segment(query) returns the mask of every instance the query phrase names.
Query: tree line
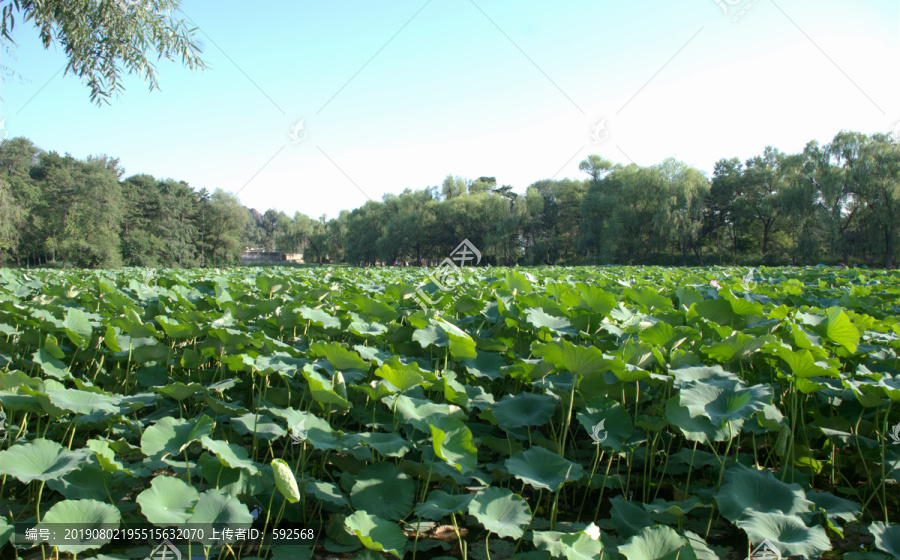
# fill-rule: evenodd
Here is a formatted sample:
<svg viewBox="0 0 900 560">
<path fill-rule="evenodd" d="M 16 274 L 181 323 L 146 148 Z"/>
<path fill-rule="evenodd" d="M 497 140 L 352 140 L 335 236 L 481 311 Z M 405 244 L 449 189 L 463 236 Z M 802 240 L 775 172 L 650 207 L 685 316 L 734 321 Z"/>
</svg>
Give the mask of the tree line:
<svg viewBox="0 0 900 560">
<path fill-rule="evenodd" d="M 745 161 L 735 158 L 718 160 L 711 177 L 673 158 L 653 166 L 620 165 L 593 154 L 579 164 L 585 179 L 537 180 L 522 195 L 486 176 L 474 180 L 448 175 L 441 185 L 389 195 L 332 218 L 312 218 L 300 212 L 290 216 L 273 208 L 262 213 L 242 207 L 234 196 L 223 191 L 192 190 L 188 183 L 141 174 L 123 179 L 119 161 L 103 155 L 82 160 L 41 151 L 26 139 L 17 138 L 0 143 L 0 252 L 17 265 L 70 262 L 78 266 L 221 266 L 237 263 L 245 246 L 305 255 L 306 262 L 364 264 L 434 264 L 446 258 L 462 239 L 468 239 L 482 252 L 484 261 L 495 265 L 646 264 L 684 265 L 729 264 L 861 264 L 893 267 L 900 208 L 900 151 L 889 135 L 841 131 L 828 145 L 811 141 L 800 154 L 786 154 L 772 147 Z"/>
<path fill-rule="evenodd" d="M 801 153 L 788 154 L 769 146 L 750 159 L 724 158 L 716 163 L 712 177 L 673 158 L 654 166 L 620 165 L 593 154 L 578 165 L 586 179 L 538 180 L 521 195 L 489 176 L 470 181 L 450 175 L 439 186 L 391 194 L 330 220 L 267 211 L 265 244 L 282 251 L 295 252 L 305 248 L 308 261 L 342 261 L 354 264 L 407 262 L 432 264 L 446 258 L 464 237 L 478 246 L 489 263 L 502 265 L 647 264 L 680 265 L 730 264 L 809 265 L 819 263 L 894 267 L 897 249 L 895 243 L 900 212 L 900 149 L 889 135 L 841 131 L 828 145 L 810 141 Z"/>
<path fill-rule="evenodd" d="M 122 266 L 175 267 L 234 265 L 244 249 L 244 235 L 251 216 L 234 195 L 218 189 L 211 193 L 204 189 L 194 190 L 185 182 L 139 174 L 124 179 L 119 160 L 104 155 L 80 160 L 69 155 L 42 151 L 29 140 L 21 137 L 0 142 L 0 259 L 21 267 L 62 263 L 80 267 L 115 268 Z"/>
</svg>

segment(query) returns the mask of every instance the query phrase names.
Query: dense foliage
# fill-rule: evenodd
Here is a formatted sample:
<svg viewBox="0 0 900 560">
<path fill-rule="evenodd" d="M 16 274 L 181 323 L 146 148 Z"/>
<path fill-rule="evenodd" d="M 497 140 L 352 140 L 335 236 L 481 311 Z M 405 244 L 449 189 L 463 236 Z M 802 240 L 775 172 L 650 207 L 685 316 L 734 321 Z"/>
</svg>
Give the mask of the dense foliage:
<svg viewBox="0 0 900 560">
<path fill-rule="evenodd" d="M 0 256 L 20 264 L 62 259 L 83 266 L 170 266 L 221 265 L 235 262 L 244 246 L 304 255 L 308 262 L 345 262 L 353 264 L 437 263 L 465 237 L 472 241 L 492 264 L 795 264 L 838 263 L 893 267 L 896 258 L 900 197 L 900 149 L 888 136 L 841 132 L 825 147 L 811 141 L 802 153 L 789 155 L 769 147 L 761 155 L 742 162 L 737 159 L 720 159 L 712 177 L 672 159 L 650 167 L 616 165 L 593 155 L 580 164 L 588 179 L 541 180 L 529 186 L 522 196 L 488 176 L 472 181 L 448 175 L 441 186 L 390 194 L 329 220 L 324 215 L 317 220 L 299 212 L 291 217 L 278 210 L 243 210 L 234 198 L 222 192 L 193 191 L 186 183 L 138 175 L 122 180 L 116 161 L 105 156 L 81 161 L 42 152 L 22 137 L 0 144 L 0 224 Z"/>
<path fill-rule="evenodd" d="M 20 266 L 41 265 L 52 262 L 70 263 L 80 267 L 114 268 L 122 265 L 181 268 L 235 264 L 244 249 L 243 236 L 251 217 L 234 196 L 219 189 L 211 194 L 204 189 L 195 192 L 186 182 L 169 179 L 159 180 L 143 173 L 123 179 L 118 160 L 105 156 L 91 157 L 83 161 L 68 155 L 43 152 L 26 139 L 17 138 L 0 143 L 0 203 L 0 250 L 5 252 L 6 260 Z"/>
<path fill-rule="evenodd" d="M 766 538 L 786 557 L 900 558 L 900 409 L 898 273 L 821 268 L 763 270 L 630 268 L 459 269 L 461 282 L 453 293 L 441 292 L 419 269 L 304 268 L 298 269 L 165 270 L 0 272 L 0 401 L 8 434 L 0 452 L 0 547 L 6 547 L 13 521 L 69 523 L 89 519 L 118 523 L 253 522 L 259 527 L 325 524 L 317 533 L 316 554 L 354 556 L 363 549 L 399 557 L 552 558 L 697 559 L 742 558 Z M 248 549 L 235 546 L 222 557 L 309 558 L 310 548 Z M 437 311 L 417 305 L 417 289 L 444 296 Z M 126 551 L 73 546 L 80 558 Z M 150 550 L 131 548 L 127 555 L 142 558 Z"/>
<path fill-rule="evenodd" d="M 97 104 L 108 103 L 110 96 L 123 92 L 122 73 L 141 76 L 151 91 L 159 88 L 157 67 L 152 60 L 152 55 L 174 61 L 177 56 L 185 67 L 193 70 L 205 68 L 205 64 L 200 57 L 200 49 L 194 37 L 195 29 L 188 28 L 184 21 L 175 16 L 181 6 L 179 0 L 10 0 L 3 2 L 0 11 L 0 44 L 7 52 L 17 47 L 11 35 L 16 26 L 24 24 L 36 26 L 42 46 L 47 50 L 53 45 L 60 47 L 67 59 L 65 74 L 71 73 L 80 78 L 89 89 L 91 101 Z"/>
</svg>

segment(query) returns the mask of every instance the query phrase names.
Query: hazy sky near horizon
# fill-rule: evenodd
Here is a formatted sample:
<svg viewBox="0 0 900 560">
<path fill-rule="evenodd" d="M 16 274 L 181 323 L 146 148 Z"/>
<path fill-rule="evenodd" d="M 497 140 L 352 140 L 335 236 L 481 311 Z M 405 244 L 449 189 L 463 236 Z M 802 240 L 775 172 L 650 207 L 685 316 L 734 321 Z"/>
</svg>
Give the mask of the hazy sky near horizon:
<svg viewBox="0 0 900 560">
<path fill-rule="evenodd" d="M 900 78 L 894 67 L 900 53 L 900 3 L 870 0 L 849 3 L 835 0 L 775 0 L 663 2 L 460 0 L 401 0 L 380 4 L 360 0 L 241 3 L 231 0 L 183 0 L 182 12 L 196 28 L 209 69 L 194 73 L 166 60 L 158 63 L 161 90 L 150 92 L 138 77 L 127 78 L 125 94 L 102 108 L 90 104 L 89 91 L 74 75 L 62 76 L 66 60 L 59 47 L 43 50 L 34 29 L 21 24 L 14 33 L 18 47 L 1 61 L 18 75 L 2 78 L 0 114 L 9 137 L 26 136 L 42 148 L 84 157 L 103 153 L 119 158 L 128 175 L 142 173 L 188 181 L 191 187 L 235 191 L 245 206 L 333 217 L 389 193 L 438 185 L 448 173 L 469 178 L 492 176 L 521 193 L 533 182 L 548 178 L 584 178 L 577 163 L 594 153 L 621 164 L 653 165 L 671 156 L 711 174 L 716 160 L 727 157 L 749 158 L 771 145 L 788 152 L 799 152 L 811 139 L 828 143 L 838 131 L 887 132 L 900 120 Z"/>
</svg>

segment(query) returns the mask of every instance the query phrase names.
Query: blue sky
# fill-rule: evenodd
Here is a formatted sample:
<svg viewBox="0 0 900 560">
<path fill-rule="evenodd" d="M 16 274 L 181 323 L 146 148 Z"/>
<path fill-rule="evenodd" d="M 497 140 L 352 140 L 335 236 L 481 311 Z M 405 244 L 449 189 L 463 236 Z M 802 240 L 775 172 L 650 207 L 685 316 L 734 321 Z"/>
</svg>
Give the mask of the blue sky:
<svg viewBox="0 0 900 560">
<path fill-rule="evenodd" d="M 899 78 L 895 68 L 900 48 L 900 3 L 881 0 L 858 0 L 851 5 L 834 0 L 721 0 L 695 0 L 688 2 L 581 0 L 556 3 L 502 0 L 332 1 L 274 1 L 249 4 L 230 0 L 184 0 L 182 10 L 196 26 L 209 69 L 193 73 L 167 61 L 159 64 L 161 90 L 150 93 L 139 78 L 128 78 L 124 95 L 100 109 L 90 103 L 87 89 L 73 76 L 62 76 L 65 58 L 57 47 L 45 52 L 32 29 L 22 26 L 14 34 L 19 47 L 1 62 L 19 75 L 2 79 L 0 114 L 10 136 L 26 136 L 42 148 L 82 156 L 104 153 L 120 158 L 128 174 L 145 173 L 188 181 L 192 187 L 236 191 L 245 206 L 331 216 L 384 195 L 439 184 L 448 173 L 471 178 L 488 175 L 522 193 L 533 181 L 553 177 L 585 178 L 576 166 L 592 152 L 616 162 L 651 165 L 673 156 L 709 173 L 720 157 L 753 157 L 769 144 L 793 153 L 813 139 L 827 143 L 840 129 L 887 133 L 900 118 Z M 302 142 L 294 143 L 288 134 L 303 118 Z"/>
</svg>

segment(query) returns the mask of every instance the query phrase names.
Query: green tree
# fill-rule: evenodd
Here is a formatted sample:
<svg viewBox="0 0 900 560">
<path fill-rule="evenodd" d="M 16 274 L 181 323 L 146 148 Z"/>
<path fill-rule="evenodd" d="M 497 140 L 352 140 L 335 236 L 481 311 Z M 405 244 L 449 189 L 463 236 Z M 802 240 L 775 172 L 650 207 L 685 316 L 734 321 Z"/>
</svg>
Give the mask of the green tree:
<svg viewBox="0 0 900 560">
<path fill-rule="evenodd" d="M 225 266 L 237 264 L 244 250 L 243 235 L 249 216 L 246 210 L 240 203 L 235 195 L 217 188 L 211 196 L 209 202 L 204 237 L 206 241 L 206 259 L 212 266 Z"/>
<path fill-rule="evenodd" d="M 723 249 L 723 244 L 728 243 L 731 247 L 731 253 L 732 259 L 736 259 L 739 251 L 743 247 L 742 242 L 746 221 L 742 208 L 738 203 L 739 198 L 742 191 L 743 173 L 742 162 L 737 158 L 721 159 L 716 163 L 710 185 L 710 192 L 708 196 L 704 213 L 703 236 L 705 240 L 712 240 L 720 260 Z"/>
<path fill-rule="evenodd" d="M 544 180 L 532 184 L 526 191 L 526 204 L 529 216 L 529 245 L 527 251 L 529 264 L 553 264 L 560 260 L 574 260 L 580 234 L 580 212 L 583 199 L 588 189 L 584 182 L 565 179 L 560 181 Z"/>
<path fill-rule="evenodd" d="M 2 263 L 5 252 L 17 253 L 18 249 L 18 243 L 17 226 L 24 221 L 26 213 L 25 209 L 16 201 L 10 188 L 8 182 L 5 178 L 0 178 L 0 263 Z"/>
<path fill-rule="evenodd" d="M 214 220 L 221 217 L 213 212 L 211 198 L 205 209 L 207 220 L 203 230 L 198 229 L 198 219 L 202 208 L 196 194 L 186 182 L 168 179 L 157 182 L 160 195 L 160 217 L 156 228 L 163 245 L 163 250 L 160 259 L 162 265 L 183 268 L 194 267 L 197 263 L 197 254 L 204 250 L 209 251 L 210 247 L 214 247 L 216 242 L 209 239 L 209 235 L 213 232 L 220 231 L 227 224 L 214 224 Z M 211 255 L 206 260 L 212 260 Z"/>
<path fill-rule="evenodd" d="M 690 249 L 695 253 L 702 267 L 703 262 L 700 247 L 700 236 L 702 228 L 705 203 L 710 191 L 709 181 L 700 171 L 674 159 L 668 159 L 657 167 L 665 184 L 661 202 L 652 222 L 660 233 L 668 236 L 682 252 L 682 266 L 687 266 L 687 253 Z"/>
<path fill-rule="evenodd" d="M 524 255 L 524 236 L 529 227 L 529 215 L 525 199 L 512 193 L 512 198 L 508 198 L 502 193 L 497 193 L 504 197 L 506 204 L 497 208 L 498 218 L 486 239 L 488 251 L 497 256 L 501 264 L 508 266 L 517 263 Z"/>
<path fill-rule="evenodd" d="M 376 201 L 367 201 L 364 205 L 350 212 L 347 221 L 348 242 L 345 248 L 345 257 L 348 262 L 356 264 L 374 264 L 378 258 L 377 249 L 377 241 L 383 234 L 385 225 L 384 214 L 384 203 Z"/>
<path fill-rule="evenodd" d="M 788 230 L 794 242 L 792 253 L 793 262 L 804 262 L 811 266 L 820 251 L 823 227 L 827 215 L 820 192 L 820 180 L 824 179 L 818 166 L 820 151 L 817 142 L 810 142 L 802 154 L 787 156 L 784 161 L 788 179 L 785 190 L 781 193 L 783 215 L 788 224 Z"/>
<path fill-rule="evenodd" d="M 785 154 L 768 145 L 762 154 L 746 161 L 739 202 L 749 213 L 762 230 L 761 251 L 764 257 L 769 253 L 771 240 L 778 226 L 782 208 L 780 195 L 786 186 L 786 182 L 783 165 Z"/>
<path fill-rule="evenodd" d="M 860 225 L 861 213 L 858 211 L 865 208 L 854 201 L 855 194 L 860 190 L 853 171 L 860 158 L 862 147 L 868 143 L 868 137 L 862 133 L 842 131 L 819 153 L 811 152 L 809 157 L 816 157 L 816 167 L 815 171 L 816 185 L 820 193 L 822 202 L 827 212 L 826 225 L 829 232 L 830 252 L 832 256 L 842 255 L 846 262 L 850 250 L 844 240 L 852 229 Z"/>
<path fill-rule="evenodd" d="M 468 181 L 460 177 L 448 174 L 442 183 L 441 192 L 443 199 L 446 200 L 464 195 L 468 190 Z"/>
<path fill-rule="evenodd" d="M 855 193 L 868 208 L 882 236 L 884 261 L 885 268 L 893 268 L 895 248 L 895 240 L 900 219 L 900 149 L 884 135 L 875 134 L 861 147 L 859 160 L 854 167 L 853 171 L 857 187 Z"/>
<path fill-rule="evenodd" d="M 152 175 L 142 174 L 129 177 L 120 184 L 125 207 L 121 233 L 121 247 L 123 263 L 127 266 L 156 267 L 160 265 L 167 248 L 160 231 L 163 219 L 163 210 L 161 204 L 161 194 L 156 180 Z"/>
<path fill-rule="evenodd" d="M 619 164 L 614 165 L 598 156 L 591 156 L 580 163 L 579 168 L 591 176 L 581 204 L 579 228 L 578 250 L 589 262 L 609 262 L 613 260 L 613 248 L 606 236 L 611 226 L 620 189 L 615 188 L 621 184 L 615 179 L 622 174 L 623 167 Z"/>
<path fill-rule="evenodd" d="M 34 210 L 41 202 L 42 192 L 31 177 L 31 170 L 37 163 L 41 150 L 28 139 L 20 137 L 0 142 L 0 176 L 5 182 L 5 201 L 0 207 L 0 212 L 3 216 L 0 228 L 6 230 L 5 239 L 2 243 L 15 261 L 17 266 L 21 266 L 23 253 L 27 261 L 32 249 L 40 240 L 40 219 Z"/>
<path fill-rule="evenodd" d="M 100 160 L 82 162 L 69 155 L 62 156 L 52 152 L 40 156 L 38 165 L 32 169 L 32 176 L 42 193 L 41 202 L 34 210 L 40 219 L 40 230 L 44 252 L 49 254 L 51 261 L 59 260 L 83 267 L 118 267 L 121 263 L 119 231 L 124 213 L 124 204 L 116 173 Z"/>
<path fill-rule="evenodd" d="M 469 194 L 488 192 L 493 192 L 496 188 L 497 182 L 495 177 L 480 177 L 480 178 L 472 182 L 468 185 L 468 190 Z"/>
<path fill-rule="evenodd" d="M 597 182 L 601 179 L 604 174 L 610 171 L 615 167 L 611 161 L 605 159 L 598 155 L 589 155 L 588 158 L 579 163 L 579 170 L 588 173 L 591 177 L 592 181 Z"/>
<path fill-rule="evenodd" d="M 37 29 L 45 50 L 56 42 L 69 60 L 65 72 L 74 74 L 89 87 L 91 101 L 98 104 L 107 103 L 110 95 L 124 90 L 122 72 L 141 76 L 152 91 L 159 88 L 157 68 L 151 60 L 153 54 L 169 60 L 180 58 L 183 65 L 190 69 L 206 68 L 200 56 L 200 49 L 193 38 L 196 31 L 174 16 L 180 5 L 180 0 L 150 0 L 139 2 L 118 2 L 110 0 L 8 0 L 0 10 L 0 37 L 14 45 L 11 33 L 18 21 L 32 23 Z"/>
<path fill-rule="evenodd" d="M 429 254 L 431 245 L 428 233 L 435 221 L 433 206 L 428 204 L 433 201 L 432 194 L 429 190 L 417 190 L 406 189 L 398 196 L 389 195 L 385 197 L 383 210 L 387 221 L 383 234 L 376 243 L 381 260 L 390 263 L 397 259 L 412 261 L 420 265 L 424 254 Z"/>
</svg>

